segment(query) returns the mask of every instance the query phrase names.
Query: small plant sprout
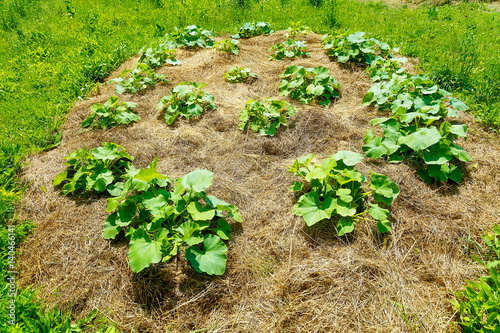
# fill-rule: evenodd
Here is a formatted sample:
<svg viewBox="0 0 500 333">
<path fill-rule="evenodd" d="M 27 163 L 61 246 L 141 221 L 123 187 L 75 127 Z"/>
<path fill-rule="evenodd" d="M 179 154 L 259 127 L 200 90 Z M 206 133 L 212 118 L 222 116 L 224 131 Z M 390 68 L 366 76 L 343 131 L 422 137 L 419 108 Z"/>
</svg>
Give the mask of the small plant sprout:
<svg viewBox="0 0 500 333">
<path fill-rule="evenodd" d="M 231 68 L 226 72 L 225 72 L 223 76 L 225 80 L 232 83 L 236 83 L 249 81 L 257 78 L 257 74 L 252 72 L 251 69 L 247 68 L 241 67 L 236 66 Z"/>
<path fill-rule="evenodd" d="M 176 47 L 185 48 L 208 48 L 213 47 L 215 42 L 213 38 L 215 35 L 214 33 L 208 30 L 202 28 L 196 25 L 190 25 L 182 29 L 176 27 L 172 33 L 166 35 L 166 41 L 172 42 Z"/>
<path fill-rule="evenodd" d="M 53 186 L 58 186 L 62 185 L 62 194 L 67 195 L 75 193 L 88 195 L 89 194 L 100 194 L 107 191 L 112 194 L 121 186 L 120 183 L 126 177 L 132 165 L 133 157 L 126 153 L 125 149 L 119 145 L 109 142 L 104 142 L 101 147 L 97 147 L 90 150 L 83 148 L 76 150 L 65 157 L 67 166 L 66 170 L 58 174 L 52 182 Z"/>
<path fill-rule="evenodd" d="M 269 60 L 278 60 L 276 61 L 282 60 L 286 58 L 310 57 L 310 52 L 307 52 L 306 42 L 292 39 L 288 39 L 283 43 L 279 43 L 273 46 L 267 51 L 271 53 Z"/>
<path fill-rule="evenodd" d="M 167 124 L 170 125 L 181 115 L 187 119 L 201 116 L 204 111 L 216 108 L 213 95 L 201 89 L 207 84 L 198 82 L 182 82 L 171 90 L 171 95 L 165 96 L 161 99 L 157 106 L 157 109 L 165 112 L 164 118 Z"/>
<path fill-rule="evenodd" d="M 313 68 L 306 68 L 302 66 L 289 66 L 280 77 L 282 78 L 279 87 L 280 94 L 284 96 L 288 96 L 293 99 L 299 100 L 301 103 L 308 104 L 313 102 L 317 102 L 321 105 L 327 106 L 331 104 L 332 100 L 340 97 L 340 86 L 337 80 L 333 77 L 329 75 L 330 73 L 328 69 L 321 66 Z"/>
<path fill-rule="evenodd" d="M 295 22 L 290 25 L 292 26 L 288 28 L 286 33 L 286 37 L 294 37 L 296 36 L 309 34 L 314 32 L 308 27 Z"/>
<path fill-rule="evenodd" d="M 246 22 L 240 28 L 237 34 L 233 35 L 232 34 L 232 38 L 238 39 L 241 38 L 248 38 L 261 35 L 268 35 L 274 32 L 271 28 L 270 24 L 266 22 Z"/>
<path fill-rule="evenodd" d="M 238 47 L 239 41 L 235 39 L 224 39 L 219 41 L 218 41 L 214 44 L 214 48 L 220 52 L 231 53 L 238 55 L 240 52 L 239 45 Z"/>
<path fill-rule="evenodd" d="M 239 130 L 245 130 L 250 129 L 263 135 L 273 136 L 281 125 L 287 125 L 290 117 L 295 116 L 297 109 L 285 101 L 269 99 L 263 100 L 251 100 L 247 102 L 245 106 L 240 112 L 239 120 L 240 118 Z"/>
<path fill-rule="evenodd" d="M 393 75 L 402 76 L 406 76 L 406 72 L 402 65 L 407 62 L 407 58 L 385 58 L 378 55 L 366 69 L 366 72 L 369 76 L 372 82 L 387 81 L 391 79 Z"/>
<path fill-rule="evenodd" d="M 111 80 L 107 83 L 117 83 L 115 87 L 115 91 L 119 94 L 128 93 L 135 93 L 142 90 L 159 83 L 164 83 L 168 82 L 165 75 L 161 74 L 156 74 L 154 70 L 150 65 L 143 63 L 139 63 L 131 70 L 124 70 L 119 76 L 119 77 Z"/>
<path fill-rule="evenodd" d="M 381 42 L 373 38 L 365 38 L 365 32 L 356 32 L 348 35 L 344 34 L 336 36 L 327 35 L 323 36 L 322 40 L 323 46 L 329 56 L 334 57 L 340 62 L 343 63 L 352 62 L 358 64 L 370 64 L 377 56 L 388 57 L 393 49 L 386 43 Z"/>
<path fill-rule="evenodd" d="M 140 117 L 132 111 L 138 104 L 131 102 L 121 102 L 119 97 L 112 96 L 103 104 L 96 103 L 91 106 L 91 114 L 82 122 L 81 127 L 87 127 L 105 129 L 123 124 L 127 125 L 128 124 L 139 121 Z"/>
<path fill-rule="evenodd" d="M 348 151 L 341 151 L 323 160 L 321 164 L 311 163 L 315 155 L 311 154 L 297 160 L 289 167 L 289 171 L 304 180 L 292 182 L 291 190 L 301 194 L 293 209 L 294 214 L 303 217 L 307 225 L 311 226 L 323 220 L 329 220 L 335 223 L 337 234 L 341 236 L 353 232 L 357 223 L 364 220 L 374 222 L 379 232 L 383 233 L 391 231 L 391 224 L 389 220 L 390 211 L 388 209 L 400 191 L 399 187 L 385 175 L 372 172 L 369 180 L 354 167 L 363 160 L 363 155 Z"/>
<path fill-rule="evenodd" d="M 176 58 L 177 54 L 177 50 L 175 50 L 175 43 L 170 42 L 167 42 L 141 49 L 141 56 L 139 59 L 139 63 L 143 63 L 147 64 L 153 68 L 157 68 L 162 66 L 166 64 L 171 65 L 179 65 L 182 63 Z"/>
<path fill-rule="evenodd" d="M 485 332 L 492 333 L 496 333 L 500 325 L 500 317 L 498 312 L 500 308 L 500 226 L 496 224 L 493 227 L 493 234 L 488 233 L 482 237 L 486 246 L 484 258 L 474 257 L 474 259 L 488 271 L 488 275 L 482 276 L 477 282 L 471 281 L 466 281 L 466 285 L 464 289 L 457 291 L 451 303 L 457 312 L 458 322 L 466 333 Z"/>
</svg>

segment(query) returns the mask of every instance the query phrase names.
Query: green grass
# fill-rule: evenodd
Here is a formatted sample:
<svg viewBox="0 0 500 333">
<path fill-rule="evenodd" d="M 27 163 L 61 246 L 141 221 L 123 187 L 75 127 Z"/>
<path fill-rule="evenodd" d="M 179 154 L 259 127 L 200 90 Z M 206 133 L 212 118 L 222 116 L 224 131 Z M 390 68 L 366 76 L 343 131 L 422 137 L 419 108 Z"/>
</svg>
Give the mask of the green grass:
<svg viewBox="0 0 500 333">
<path fill-rule="evenodd" d="M 9 222 L 18 224 L 16 233 L 21 240 L 31 228 L 29 222 L 15 221 L 15 205 L 22 194 L 22 186 L 16 177 L 27 153 L 53 147 L 60 139 L 58 131 L 74 101 L 82 98 L 124 60 L 138 52 L 141 47 L 176 27 L 196 24 L 220 34 L 233 33 L 246 21 L 266 21 L 271 23 L 274 30 L 285 29 L 297 21 L 319 33 L 331 33 L 348 29 L 352 31 L 364 31 L 369 35 L 399 47 L 404 55 L 419 58 L 422 69 L 438 81 L 441 85 L 457 94 L 469 104 L 473 112 L 486 127 L 495 130 L 500 129 L 500 13 L 486 11 L 483 6 L 473 3 L 462 3 L 456 6 L 405 8 L 390 8 L 380 3 L 363 3 L 344 0 L 230 0 L 197 1 L 191 0 L 53 0 L 2 0 L 0 4 L 0 119 L 0 238 L 3 251 Z M 19 302 L 32 302 L 35 294 L 30 294 L 33 298 L 19 298 Z M 36 302 L 37 311 L 44 316 L 43 306 Z M 3 264 L 0 274 L 5 277 L 7 273 Z"/>
</svg>

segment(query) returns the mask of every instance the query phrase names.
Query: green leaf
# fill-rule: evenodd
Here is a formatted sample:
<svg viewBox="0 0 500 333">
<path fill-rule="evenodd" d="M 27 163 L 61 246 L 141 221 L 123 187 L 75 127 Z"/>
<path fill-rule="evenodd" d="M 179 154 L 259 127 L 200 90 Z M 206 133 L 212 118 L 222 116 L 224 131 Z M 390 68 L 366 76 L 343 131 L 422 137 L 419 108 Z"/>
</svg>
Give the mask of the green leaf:
<svg viewBox="0 0 500 333">
<path fill-rule="evenodd" d="M 218 236 L 213 235 L 205 235 L 203 242 L 203 249 L 201 249 L 196 246 L 192 246 L 186 249 L 186 258 L 197 272 L 202 273 L 206 273 L 210 275 L 222 275 L 225 273 L 227 257 L 226 258 L 227 247 Z"/>
<path fill-rule="evenodd" d="M 217 210 L 228 211 L 230 216 L 232 216 L 234 220 L 238 222 L 242 222 L 242 219 L 240 214 L 238 208 L 214 196 L 208 196 L 204 199 L 209 205 L 217 209 Z"/>
<path fill-rule="evenodd" d="M 351 195 L 351 189 L 345 188 L 339 188 L 336 192 L 336 194 L 343 202 L 348 203 L 352 202 L 353 198 Z"/>
<path fill-rule="evenodd" d="M 216 211 L 216 210 L 208 206 L 203 206 L 201 203 L 197 202 L 190 202 L 187 207 L 188 212 L 195 221 L 208 221 L 213 219 L 215 215 Z"/>
<path fill-rule="evenodd" d="M 332 213 L 335 208 L 335 203 L 332 197 L 326 197 L 322 203 L 320 200 L 317 192 L 314 191 L 301 196 L 298 201 L 293 208 L 293 212 L 295 215 L 302 216 L 309 227 L 324 219 L 329 219 Z"/>
<path fill-rule="evenodd" d="M 53 186 L 56 186 L 60 185 L 63 181 L 67 180 L 67 170 L 64 171 L 60 173 L 54 178 L 52 182 Z"/>
<path fill-rule="evenodd" d="M 452 105 L 456 110 L 460 111 L 464 111 L 468 110 L 468 106 L 464 103 L 458 99 L 452 97 L 448 97 L 449 102 L 450 100 L 450 105 Z"/>
<path fill-rule="evenodd" d="M 337 223 L 337 232 L 338 236 L 342 236 L 353 231 L 354 231 L 355 225 L 354 220 L 350 218 L 343 217 L 342 216 Z"/>
<path fill-rule="evenodd" d="M 380 233 L 384 233 L 389 232 L 392 230 L 391 223 L 389 220 L 384 220 L 382 221 L 377 221 L 377 228 Z"/>
<path fill-rule="evenodd" d="M 381 208 L 378 204 L 370 204 L 370 208 L 368 212 L 375 220 L 379 221 L 383 221 L 387 220 L 390 213 L 389 210 Z"/>
<path fill-rule="evenodd" d="M 373 195 L 374 199 L 378 202 L 382 202 L 388 205 L 391 205 L 393 200 L 399 195 L 400 189 L 398 185 L 394 182 L 387 176 L 382 174 L 372 173 L 370 180 L 370 188 L 374 191 Z"/>
<path fill-rule="evenodd" d="M 142 169 L 133 177 L 131 181 L 134 188 L 139 191 L 147 191 L 152 184 L 153 180 L 157 179 L 162 180 L 168 180 L 167 176 L 157 172 L 154 168 L 147 168 L 146 169 Z"/>
<path fill-rule="evenodd" d="M 362 100 L 362 104 L 366 106 L 371 104 L 374 100 L 374 92 L 369 92 L 363 96 Z"/>
<path fill-rule="evenodd" d="M 142 195 L 143 198 L 142 202 L 145 208 L 151 213 L 152 217 L 152 221 L 154 221 L 161 218 L 165 218 L 167 215 L 168 208 L 174 209 L 167 205 L 168 204 L 165 196 L 160 194 L 156 196 L 151 192 L 147 192 Z"/>
<path fill-rule="evenodd" d="M 349 35 L 348 35 L 346 39 L 350 42 L 355 44 L 360 43 L 364 41 L 365 41 L 365 37 L 364 39 L 365 32 L 356 32 Z"/>
<path fill-rule="evenodd" d="M 335 211 L 340 215 L 344 217 L 350 217 L 355 215 L 357 211 L 356 207 L 352 207 L 347 203 L 339 199 L 335 199 Z"/>
<path fill-rule="evenodd" d="M 363 160 L 363 156 L 360 154 L 355 152 L 349 151 L 340 151 L 333 155 L 333 157 L 337 160 L 342 160 L 345 165 L 350 166 L 354 166 Z"/>
<path fill-rule="evenodd" d="M 379 136 L 375 136 L 375 137 L 364 145 L 362 146 L 362 150 L 366 153 L 367 157 L 374 159 L 377 159 L 387 154 L 387 149 L 382 143 L 383 138 Z"/>
<path fill-rule="evenodd" d="M 133 272 L 137 273 L 141 271 L 145 268 L 150 266 L 151 264 L 160 262 L 162 258 L 162 243 L 151 239 L 144 229 L 138 228 L 132 235 L 130 241 L 128 254 L 129 262 L 131 268 Z"/>
<path fill-rule="evenodd" d="M 196 192 L 201 192 L 211 186 L 213 181 L 213 174 L 211 171 L 198 169 L 193 171 L 178 179 L 176 183 L 176 190 L 175 188 L 176 193 L 181 193 L 186 190 L 191 189 Z"/>
<path fill-rule="evenodd" d="M 466 138 L 467 136 L 467 125 L 463 124 L 458 124 L 460 125 L 452 125 L 450 128 L 450 132 L 453 134 L 457 135 L 458 137 L 462 137 Z"/>
<path fill-rule="evenodd" d="M 117 226 L 116 224 L 116 220 L 117 214 L 115 211 L 114 213 L 110 214 L 106 220 L 103 232 L 103 238 L 106 239 L 115 239 L 116 235 L 120 232 L 121 226 Z"/>
<path fill-rule="evenodd" d="M 222 218 L 217 220 L 217 226 L 216 233 L 221 239 L 225 240 L 229 240 L 230 234 L 232 231 L 232 229 L 228 222 L 224 219 L 223 220 Z"/>
<path fill-rule="evenodd" d="M 293 181 L 290 187 L 290 190 L 293 192 L 301 191 L 303 189 L 304 185 L 304 183 L 298 181 Z"/>
<path fill-rule="evenodd" d="M 466 152 L 458 145 L 453 143 L 450 148 L 452 155 L 459 159 L 459 160 L 464 162 L 468 162 L 472 160 L 471 156 Z"/>
<path fill-rule="evenodd" d="M 209 226 L 209 222 L 204 225 L 201 225 L 197 223 L 190 221 L 186 221 L 177 228 L 175 230 L 179 232 L 182 236 L 181 242 L 184 242 L 190 246 L 198 244 L 203 241 L 203 237 L 201 234 L 201 230 L 202 230 Z"/>
<path fill-rule="evenodd" d="M 445 144 L 436 144 L 429 147 L 429 151 L 423 153 L 423 159 L 426 164 L 442 164 L 446 163 L 452 159 L 452 154 L 449 146 Z"/>
<path fill-rule="evenodd" d="M 440 141 L 441 135 L 436 127 L 433 126 L 429 128 L 422 128 L 415 132 L 409 135 L 401 137 L 398 141 L 398 144 L 404 144 L 416 151 L 421 151 Z"/>
</svg>

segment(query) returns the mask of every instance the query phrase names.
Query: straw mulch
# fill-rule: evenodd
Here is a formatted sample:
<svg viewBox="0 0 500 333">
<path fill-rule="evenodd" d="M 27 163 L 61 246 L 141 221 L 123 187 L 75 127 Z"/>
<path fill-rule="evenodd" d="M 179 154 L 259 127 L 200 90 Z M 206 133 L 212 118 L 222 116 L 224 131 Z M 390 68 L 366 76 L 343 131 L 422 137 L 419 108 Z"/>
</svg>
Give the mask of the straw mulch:
<svg viewBox="0 0 500 333">
<path fill-rule="evenodd" d="M 353 237 L 338 238 L 328 223 L 316 228 L 306 228 L 303 219 L 292 215 L 294 195 L 289 192 L 289 185 L 296 178 L 286 170 L 296 158 L 313 152 L 319 159 L 343 150 L 361 151 L 364 135 L 369 128 L 369 120 L 381 115 L 378 110 L 361 106 L 361 99 L 371 85 L 362 69 L 342 67 L 327 57 L 321 47 L 319 35 L 305 35 L 312 57 L 277 62 L 267 60 L 269 47 L 286 39 L 282 31 L 272 35 L 241 40 L 241 55 L 227 55 L 212 49 L 178 52 L 182 66 L 160 68 L 172 81 L 138 94 L 123 95 L 121 99 L 137 102 L 141 122 L 104 131 L 81 130 L 80 123 L 89 113 L 90 105 L 103 102 L 114 93 L 112 85 L 103 85 L 97 95 L 75 105 L 63 127 L 63 140 L 56 149 L 31 156 L 23 177 L 30 185 L 19 213 L 21 218 L 31 219 L 39 226 L 22 247 L 20 286 L 40 287 L 40 293 L 51 306 L 73 306 L 76 318 L 83 316 L 93 309 L 98 309 L 121 327 L 123 332 L 187 332 L 198 329 L 215 332 L 450 332 L 457 329 L 449 300 L 467 279 L 475 279 L 483 272 L 467 255 L 467 237 L 476 238 L 500 219 L 500 147 L 498 138 L 486 133 L 467 114 L 460 119 L 469 125 L 469 139 L 461 143 L 474 159 L 467 167 L 468 173 L 463 184 L 431 186 L 421 182 L 413 169 L 404 164 L 393 165 L 365 160 L 360 169 L 366 174 L 371 170 L 389 175 L 402 189 L 393 206 L 394 231 L 383 237 L 370 225 L 359 223 Z M 227 272 L 222 278 L 196 274 L 182 258 L 137 274 L 128 268 L 126 243 L 105 241 L 101 235 L 106 214 L 104 198 L 80 199 L 60 195 L 51 185 L 51 180 L 64 169 L 64 156 L 80 147 L 93 148 L 107 141 L 119 143 L 135 156 L 136 167 L 146 167 L 155 157 L 159 157 L 159 171 L 174 179 L 199 167 L 215 172 L 214 184 L 207 192 L 239 207 L 244 223 L 235 224 L 229 247 Z M 270 138 L 237 130 L 239 111 L 247 100 L 268 97 L 281 98 L 278 93 L 279 75 L 291 64 L 309 67 L 326 66 L 342 85 L 342 97 L 331 106 L 304 105 L 290 100 L 300 110 L 291 125 Z M 195 121 L 180 120 L 168 127 L 155 109 L 157 102 L 181 81 L 207 82 L 205 89 L 214 95 L 218 108 Z M 250 67 L 260 77 L 251 84 L 233 84 L 225 82 L 222 75 L 230 66 Z M 136 57 L 124 64 L 113 76 L 134 65 Z"/>
</svg>

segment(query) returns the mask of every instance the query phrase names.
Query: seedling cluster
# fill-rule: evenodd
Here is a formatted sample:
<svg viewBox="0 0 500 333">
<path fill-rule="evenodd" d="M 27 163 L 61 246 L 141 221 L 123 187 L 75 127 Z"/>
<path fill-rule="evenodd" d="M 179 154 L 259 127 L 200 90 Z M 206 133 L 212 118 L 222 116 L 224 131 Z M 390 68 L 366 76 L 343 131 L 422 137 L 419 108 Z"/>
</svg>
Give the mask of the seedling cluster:
<svg viewBox="0 0 500 333">
<path fill-rule="evenodd" d="M 269 60 L 275 60 L 279 61 L 289 57 L 291 59 L 299 57 L 310 57 L 310 53 L 307 50 L 306 42 L 292 39 L 289 39 L 284 42 L 273 45 L 268 51 L 271 53 Z"/>
<path fill-rule="evenodd" d="M 305 180 L 301 182 L 292 182 L 291 191 L 302 193 L 293 209 L 293 213 L 304 218 L 307 225 L 311 226 L 323 220 L 335 220 L 337 233 L 340 236 L 353 232 L 358 221 L 363 220 L 375 221 L 378 231 L 382 233 L 391 231 L 391 224 L 389 220 L 390 211 L 383 206 L 389 207 L 400 192 L 399 187 L 385 175 L 372 173 L 368 182 L 365 176 L 354 167 L 364 159 L 361 154 L 349 151 L 339 151 L 339 152 L 323 160 L 321 164 L 311 163 L 315 155 L 311 154 L 297 160 L 289 167 L 289 171 Z"/>
<path fill-rule="evenodd" d="M 127 125 L 131 123 L 140 121 L 140 117 L 132 110 L 138 105 L 133 102 L 122 102 L 119 97 L 112 96 L 103 104 L 96 103 L 91 106 L 91 114 L 82 122 L 81 127 L 87 127 L 105 129 L 123 124 Z"/>
<path fill-rule="evenodd" d="M 288 96 L 293 99 L 299 100 L 301 103 L 308 104 L 313 102 L 317 102 L 321 105 L 330 105 L 333 100 L 340 97 L 340 86 L 338 82 L 334 77 L 329 75 L 330 73 L 328 69 L 324 67 L 307 68 L 302 66 L 288 66 L 281 76 L 282 79 L 279 85 L 280 94 L 284 96 Z"/>
<path fill-rule="evenodd" d="M 157 109 L 166 112 L 164 116 L 166 123 L 170 125 L 181 115 L 187 119 L 201 116 L 204 111 L 208 109 L 215 109 L 216 107 L 213 95 L 201 89 L 207 84 L 198 82 L 182 82 L 171 90 L 171 95 L 165 96 L 162 98 L 158 104 Z"/>
<path fill-rule="evenodd" d="M 252 72 L 251 69 L 243 67 L 236 66 L 229 69 L 223 75 L 226 80 L 227 81 L 233 83 L 244 82 L 253 79 L 257 78 L 257 74 Z"/>
<path fill-rule="evenodd" d="M 239 129 L 244 130 L 250 129 L 263 135 L 273 136 L 281 125 L 287 125 L 290 117 L 295 116 L 297 109 L 286 101 L 270 99 L 266 99 L 264 100 L 251 100 L 247 102 L 245 106 L 240 112 L 239 120 L 240 119 Z"/>
</svg>

